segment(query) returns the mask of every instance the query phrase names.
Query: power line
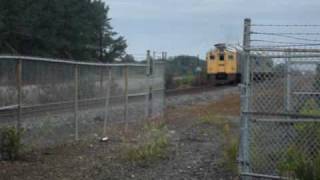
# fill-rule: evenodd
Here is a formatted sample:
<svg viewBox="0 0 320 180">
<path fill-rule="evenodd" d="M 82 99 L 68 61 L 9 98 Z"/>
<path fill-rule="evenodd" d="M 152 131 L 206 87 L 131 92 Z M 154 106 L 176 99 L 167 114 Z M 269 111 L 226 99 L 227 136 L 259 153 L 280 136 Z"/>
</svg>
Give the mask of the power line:
<svg viewBox="0 0 320 180">
<path fill-rule="evenodd" d="M 250 32 L 253 34 L 258 34 L 273 35 L 320 35 L 320 33 L 316 32 L 318 33 L 299 33 L 301 32 L 297 33 L 299 32 L 284 33 L 277 33 L 263 32 Z"/>
<path fill-rule="evenodd" d="M 291 42 L 277 41 L 263 40 L 257 39 L 253 39 L 255 40 L 251 40 L 251 42 L 264 42 L 269 43 L 284 44 L 289 44 L 287 45 L 292 44 L 301 44 L 301 45 L 306 43 L 301 43 Z"/>
<path fill-rule="evenodd" d="M 320 42 L 320 40 L 316 39 L 311 39 L 298 37 L 286 35 L 284 35 L 277 33 L 270 34 L 270 33 L 254 32 L 251 33 L 254 34 L 263 35 L 267 35 L 281 37 L 292 39 L 304 41 L 307 41 Z"/>
<path fill-rule="evenodd" d="M 253 24 L 250 26 L 254 26 L 267 27 L 320 27 L 320 25 L 316 24 L 307 24 L 303 25 L 293 24 L 289 25 L 273 24 Z"/>
<path fill-rule="evenodd" d="M 277 47 L 305 47 L 310 46 L 308 47 L 313 46 L 320 46 L 320 44 L 293 44 L 291 45 L 268 45 L 270 46 L 266 45 L 261 45 L 260 46 L 258 45 L 252 47 L 256 48 L 262 48 Z"/>
</svg>

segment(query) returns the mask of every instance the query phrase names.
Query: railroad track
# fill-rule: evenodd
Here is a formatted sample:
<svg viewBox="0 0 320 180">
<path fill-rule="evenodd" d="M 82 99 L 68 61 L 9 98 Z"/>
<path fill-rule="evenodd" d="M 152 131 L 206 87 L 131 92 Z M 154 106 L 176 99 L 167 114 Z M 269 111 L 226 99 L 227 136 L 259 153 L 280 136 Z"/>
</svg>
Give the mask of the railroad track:
<svg viewBox="0 0 320 180">
<path fill-rule="evenodd" d="M 29 106 L 23 106 L 21 111 L 22 111 L 21 115 L 25 118 L 31 117 L 35 114 L 40 115 L 44 115 L 48 113 L 53 114 L 65 113 L 72 112 L 74 109 L 74 102 L 72 101 L 66 101 L 68 102 L 51 103 Z M 106 102 L 106 98 L 98 98 L 94 99 L 89 99 L 79 100 L 79 110 L 85 110 L 95 108 L 100 108 L 105 106 Z M 12 118 L 16 116 L 18 110 L 18 106 L 11 106 L 9 107 L 4 109 L 0 109 L 0 122 L 2 118 L 6 119 L 7 118 Z M 124 104 L 124 97 L 118 96 L 116 97 L 111 97 L 109 103 L 113 105 L 112 106 L 116 105 L 121 106 L 119 105 Z M 136 102 L 143 101 L 145 100 L 145 96 L 132 96 L 128 99 Z"/>
<path fill-rule="evenodd" d="M 188 94 L 196 94 L 201 92 L 205 92 L 217 90 L 221 90 L 226 89 L 232 87 L 236 87 L 236 85 L 221 85 L 219 86 L 207 86 L 195 87 L 180 89 L 166 90 L 166 96 L 176 96 Z"/>
<path fill-rule="evenodd" d="M 37 115 L 45 115 L 49 113 L 52 114 L 68 113 L 72 113 L 74 109 L 74 101 L 65 101 L 67 102 L 51 103 L 43 104 L 28 106 L 23 106 L 21 110 L 21 115 L 25 118 L 32 117 L 36 114 Z M 203 92 L 226 89 L 233 86 L 227 85 L 222 86 L 208 86 L 188 88 L 182 89 L 168 90 L 164 93 L 169 97 L 172 96 L 176 96 L 190 94 L 195 94 Z M 106 102 L 106 98 L 97 98 L 93 99 L 87 99 L 79 100 L 79 110 L 84 110 L 96 108 L 101 108 L 105 106 Z M 0 121 L 3 119 L 13 118 L 17 116 L 18 106 L 14 105 L 9 107 L 4 108 L 0 108 Z M 111 106 L 124 106 L 124 96 L 117 96 L 115 97 L 111 97 L 109 102 Z M 138 95 L 129 96 L 129 102 L 139 102 L 145 101 L 145 95 L 142 94 Z"/>
</svg>

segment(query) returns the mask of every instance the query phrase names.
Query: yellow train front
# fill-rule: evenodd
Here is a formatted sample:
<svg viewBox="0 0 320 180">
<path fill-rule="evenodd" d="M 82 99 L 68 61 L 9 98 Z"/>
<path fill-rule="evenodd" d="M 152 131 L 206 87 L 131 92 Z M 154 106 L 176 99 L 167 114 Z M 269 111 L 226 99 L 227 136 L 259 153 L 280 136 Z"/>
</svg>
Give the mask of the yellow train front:
<svg viewBox="0 0 320 180">
<path fill-rule="evenodd" d="M 226 84 L 237 83 L 241 81 L 240 64 L 240 58 L 239 54 L 236 49 L 231 49 L 227 48 L 225 44 L 216 44 L 214 49 L 207 53 L 206 62 L 207 60 L 207 78 L 210 84 L 216 85 L 217 84 Z"/>
</svg>

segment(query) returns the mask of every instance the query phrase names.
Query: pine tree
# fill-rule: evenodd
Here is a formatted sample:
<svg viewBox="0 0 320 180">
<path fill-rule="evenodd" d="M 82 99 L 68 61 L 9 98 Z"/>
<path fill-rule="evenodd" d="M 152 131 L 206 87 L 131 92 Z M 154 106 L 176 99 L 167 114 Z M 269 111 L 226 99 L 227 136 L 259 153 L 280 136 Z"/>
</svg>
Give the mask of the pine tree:
<svg viewBox="0 0 320 180">
<path fill-rule="evenodd" d="M 109 7 L 99 0 L 31 0 L 0 0 L 0 53 L 5 54 L 14 54 L 63 58 L 70 58 L 78 60 L 89 60 L 109 62 L 124 55 L 127 44 L 123 37 L 118 35 L 113 29 L 111 25 L 111 19 L 108 17 Z"/>
</svg>

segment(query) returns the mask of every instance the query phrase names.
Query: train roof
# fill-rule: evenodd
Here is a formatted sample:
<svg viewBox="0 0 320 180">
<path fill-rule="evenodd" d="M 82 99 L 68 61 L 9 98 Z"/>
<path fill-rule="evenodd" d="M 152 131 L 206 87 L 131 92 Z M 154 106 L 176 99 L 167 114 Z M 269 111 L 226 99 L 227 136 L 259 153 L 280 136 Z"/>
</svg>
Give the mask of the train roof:
<svg viewBox="0 0 320 180">
<path fill-rule="evenodd" d="M 224 43 L 219 43 L 214 45 L 215 48 L 210 50 L 213 51 L 217 49 L 221 51 L 226 50 L 230 52 L 236 52 L 241 51 L 241 50 L 233 46 L 228 45 Z"/>
</svg>

